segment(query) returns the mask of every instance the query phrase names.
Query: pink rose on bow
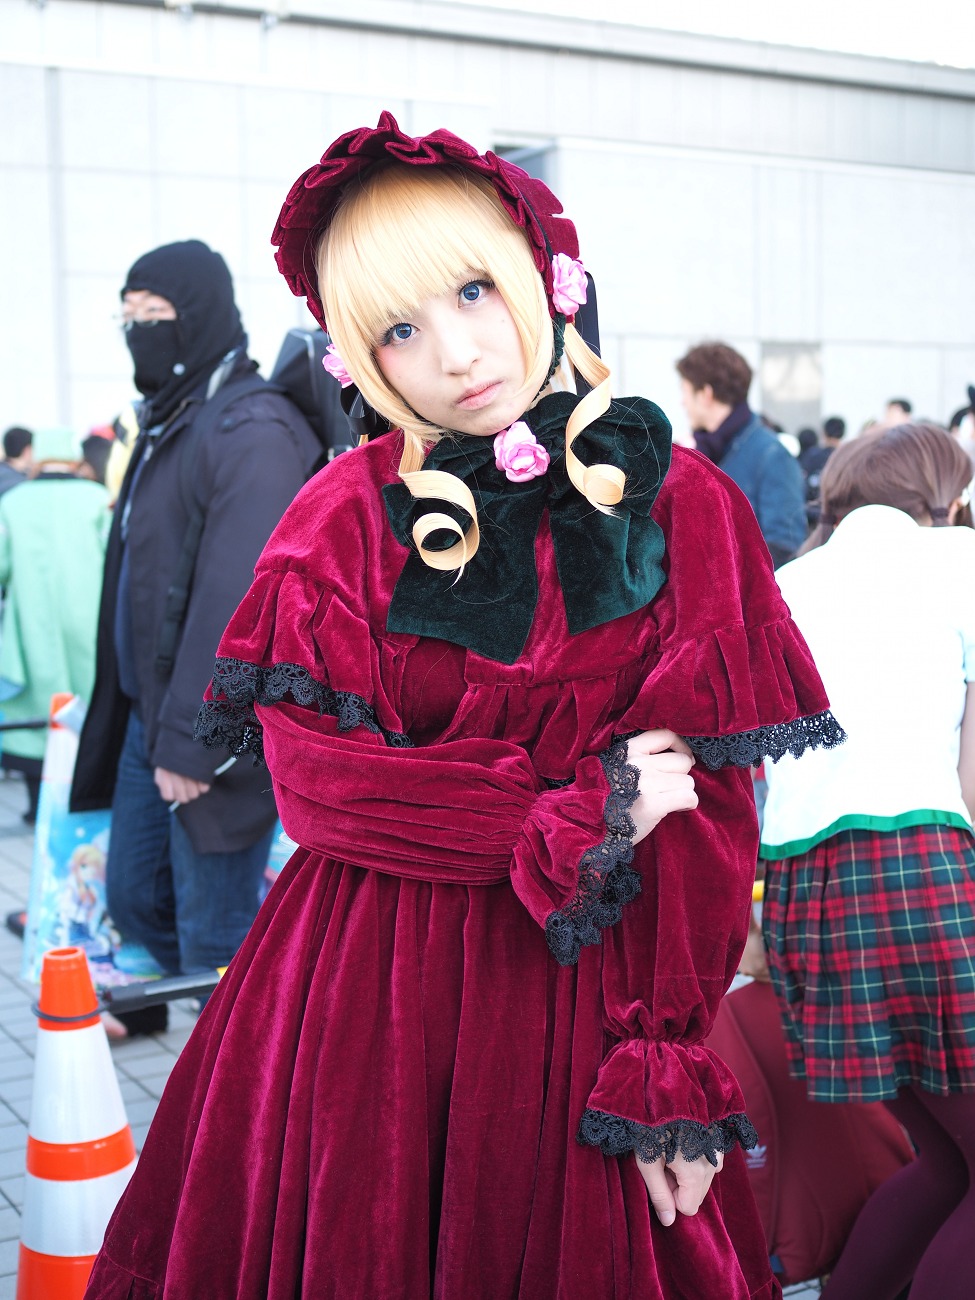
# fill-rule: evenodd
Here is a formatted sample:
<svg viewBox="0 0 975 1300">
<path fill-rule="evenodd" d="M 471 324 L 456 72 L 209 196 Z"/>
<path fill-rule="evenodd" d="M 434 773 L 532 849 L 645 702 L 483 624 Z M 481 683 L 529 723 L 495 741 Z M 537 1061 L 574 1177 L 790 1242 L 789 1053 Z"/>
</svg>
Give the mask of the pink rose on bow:
<svg viewBox="0 0 975 1300">
<path fill-rule="evenodd" d="M 546 449 L 538 443 L 530 428 L 522 421 L 518 421 L 495 436 L 494 447 L 497 468 L 504 471 L 506 478 L 513 482 L 526 482 L 545 473 L 550 465 L 550 456 Z"/>
<path fill-rule="evenodd" d="M 553 282 L 552 302 L 556 310 L 572 320 L 580 306 L 587 302 L 587 279 L 583 264 L 563 253 L 557 253 L 552 260 Z"/>
<path fill-rule="evenodd" d="M 353 385 L 353 380 L 334 344 L 329 343 L 326 348 L 326 354 L 323 358 L 322 363 L 327 373 L 339 382 L 343 388 Z"/>
</svg>

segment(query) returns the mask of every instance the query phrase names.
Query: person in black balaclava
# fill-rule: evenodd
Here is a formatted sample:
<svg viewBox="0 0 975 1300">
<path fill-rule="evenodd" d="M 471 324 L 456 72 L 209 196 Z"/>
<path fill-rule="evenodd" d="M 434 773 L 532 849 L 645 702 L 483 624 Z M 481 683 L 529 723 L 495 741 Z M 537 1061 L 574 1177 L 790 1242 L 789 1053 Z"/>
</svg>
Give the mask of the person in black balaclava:
<svg viewBox="0 0 975 1300">
<path fill-rule="evenodd" d="M 130 270 L 122 291 L 124 336 L 134 363 L 134 383 L 146 399 L 141 425 L 164 423 L 229 354 L 246 352 L 247 340 L 234 299 L 232 280 L 223 258 L 200 241 L 193 240 L 162 247 L 139 258 Z"/>
<path fill-rule="evenodd" d="M 259 552 L 320 454 L 320 445 L 295 405 L 257 379 L 224 258 L 197 239 L 158 248 L 135 261 L 122 288 L 122 325 L 140 393 L 139 433 L 116 506 L 108 550 L 99 627 L 97 680 L 80 743 L 72 793 L 74 810 L 112 806 L 112 828 L 107 871 L 108 910 L 125 940 L 143 944 L 168 973 L 207 973 L 229 961 L 255 916 L 277 810 L 265 776 L 248 763 L 237 763 L 194 742 L 193 730 L 222 630 L 248 587 Z M 165 1007 L 151 1009 L 112 1027 L 116 1035 L 165 1027 Z"/>
</svg>

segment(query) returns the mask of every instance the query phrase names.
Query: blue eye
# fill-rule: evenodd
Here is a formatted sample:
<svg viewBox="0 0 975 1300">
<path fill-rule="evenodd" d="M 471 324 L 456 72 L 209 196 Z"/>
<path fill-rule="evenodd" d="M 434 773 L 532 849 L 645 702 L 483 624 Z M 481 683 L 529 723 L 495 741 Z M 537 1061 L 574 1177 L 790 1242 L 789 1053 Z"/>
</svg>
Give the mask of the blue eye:
<svg viewBox="0 0 975 1300">
<path fill-rule="evenodd" d="M 463 286 L 460 291 L 460 297 L 467 302 L 474 302 L 481 298 L 493 286 L 491 282 L 486 280 L 477 280 L 469 283 Z"/>
<path fill-rule="evenodd" d="M 384 335 L 381 341 L 382 346 L 386 346 L 407 341 L 412 335 L 414 331 L 414 327 L 408 323 L 400 322 L 389 328 Z"/>
</svg>

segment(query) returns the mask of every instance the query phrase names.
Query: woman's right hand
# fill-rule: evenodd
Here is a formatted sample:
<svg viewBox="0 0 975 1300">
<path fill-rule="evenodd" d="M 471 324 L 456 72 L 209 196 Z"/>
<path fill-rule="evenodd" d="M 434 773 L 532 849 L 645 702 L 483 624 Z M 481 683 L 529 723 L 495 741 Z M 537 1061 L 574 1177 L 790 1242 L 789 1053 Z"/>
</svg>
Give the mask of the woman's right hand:
<svg viewBox="0 0 975 1300">
<path fill-rule="evenodd" d="M 674 732 L 662 728 L 643 732 L 628 741 L 627 762 L 639 770 L 639 795 L 629 811 L 636 828 L 633 843 L 639 843 L 668 813 L 693 810 L 699 805 L 691 770 L 695 760 L 685 741 Z"/>
</svg>

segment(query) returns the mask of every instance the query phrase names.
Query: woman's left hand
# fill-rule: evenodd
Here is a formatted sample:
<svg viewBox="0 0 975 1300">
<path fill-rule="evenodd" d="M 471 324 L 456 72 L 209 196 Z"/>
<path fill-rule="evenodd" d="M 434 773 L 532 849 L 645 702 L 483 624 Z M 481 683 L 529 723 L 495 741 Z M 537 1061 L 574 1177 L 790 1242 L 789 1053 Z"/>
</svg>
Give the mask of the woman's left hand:
<svg viewBox="0 0 975 1300">
<path fill-rule="evenodd" d="M 695 1215 L 710 1187 L 713 1177 L 723 1167 L 723 1154 L 718 1152 L 716 1168 L 703 1156 L 690 1162 L 678 1153 L 671 1164 L 666 1164 L 663 1157 L 650 1164 L 637 1160 L 637 1164 L 647 1188 L 650 1201 L 661 1223 L 666 1227 L 674 1223 L 678 1212 L 687 1215 Z"/>
</svg>

